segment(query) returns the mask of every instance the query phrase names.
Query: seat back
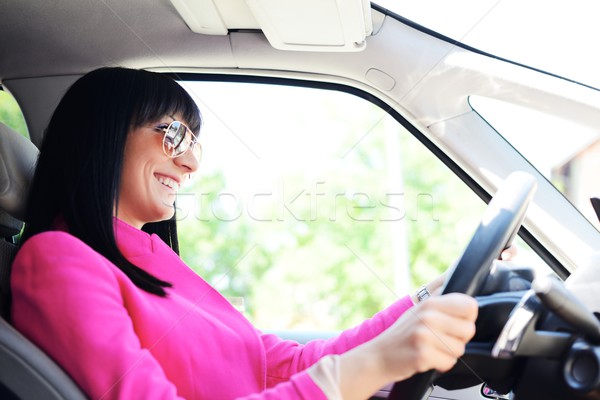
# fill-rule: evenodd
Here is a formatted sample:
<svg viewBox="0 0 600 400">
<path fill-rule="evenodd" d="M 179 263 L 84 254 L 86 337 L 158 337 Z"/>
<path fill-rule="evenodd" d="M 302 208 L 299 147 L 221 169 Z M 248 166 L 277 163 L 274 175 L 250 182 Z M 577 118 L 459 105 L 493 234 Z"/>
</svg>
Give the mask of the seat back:
<svg viewBox="0 0 600 400">
<path fill-rule="evenodd" d="M 10 298 L 10 268 L 17 248 L 12 239 L 21 231 L 28 189 L 37 159 L 38 150 L 31 142 L 0 122 L 0 315 L 0 398 L 9 400 L 16 399 L 41 399 L 56 400 L 63 399 L 82 400 L 86 398 L 79 388 L 57 364 L 31 342 L 12 327 L 9 322 Z"/>
<path fill-rule="evenodd" d="M 12 239 L 20 232 L 23 226 L 22 222 L 5 212 L 0 210 L 0 317 L 8 320 L 10 308 L 10 267 L 17 248 Z"/>
</svg>

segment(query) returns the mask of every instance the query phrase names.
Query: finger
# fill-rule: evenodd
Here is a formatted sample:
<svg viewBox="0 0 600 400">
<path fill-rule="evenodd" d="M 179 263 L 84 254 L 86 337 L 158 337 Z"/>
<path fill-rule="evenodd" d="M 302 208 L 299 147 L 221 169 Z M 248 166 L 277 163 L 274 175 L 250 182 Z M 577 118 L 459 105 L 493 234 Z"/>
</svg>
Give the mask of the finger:
<svg viewBox="0 0 600 400">
<path fill-rule="evenodd" d="M 446 372 L 453 368 L 456 364 L 458 360 L 458 358 L 451 356 L 440 356 L 436 362 L 437 365 L 436 365 L 431 368 L 435 369 L 440 372 Z"/>
<path fill-rule="evenodd" d="M 440 370 L 450 369 L 457 361 L 457 360 L 464 355 L 466 346 L 465 343 L 452 337 L 447 337 L 437 342 L 442 346 L 437 346 L 435 349 L 435 353 L 433 356 L 434 363 L 433 368 Z"/>
<path fill-rule="evenodd" d="M 418 356 L 411 359 L 414 360 L 415 369 L 417 373 L 424 372 L 434 369 L 441 372 L 445 372 L 451 369 L 455 365 L 458 360 L 458 358 L 452 355 L 448 354 L 444 352 L 433 352 L 429 351 L 425 358 L 418 358 Z"/>
<path fill-rule="evenodd" d="M 517 247 L 513 244 L 511 244 L 508 248 L 503 250 L 501 254 L 501 260 L 505 261 L 509 261 L 517 256 Z"/>
<path fill-rule="evenodd" d="M 465 343 L 451 336 L 439 335 L 433 335 L 429 332 L 420 330 L 422 327 L 415 331 L 410 348 L 412 353 L 411 359 L 413 359 L 417 369 L 421 372 L 431 369 L 436 369 L 442 371 L 449 369 L 455 364 L 457 359 L 464 354 L 465 348 Z"/>
<path fill-rule="evenodd" d="M 444 273 L 436 278 L 426 285 L 429 291 L 432 295 L 440 295 L 442 286 L 445 281 L 447 273 L 448 272 L 444 272 Z"/>
<path fill-rule="evenodd" d="M 474 320 L 454 316 L 434 310 L 427 310 L 419 315 L 418 318 L 417 324 L 421 324 L 430 331 L 431 335 L 441 341 L 445 337 L 450 337 L 464 343 L 470 340 L 475 335 L 475 324 Z"/>
<path fill-rule="evenodd" d="M 434 335 L 435 337 L 431 345 L 434 346 L 437 351 L 454 357 L 459 357 L 463 355 L 465 350 L 466 344 L 473 334 L 462 334 L 466 330 L 461 329 L 461 332 L 452 331 L 448 333 Z M 470 332 L 473 330 L 469 327 L 467 330 Z"/>
<path fill-rule="evenodd" d="M 474 321 L 476 319 L 478 311 L 478 305 L 476 300 L 470 296 L 458 293 L 451 293 L 440 296 L 432 297 L 418 306 L 425 310 L 437 310 L 442 313 L 455 317 L 462 318 Z"/>
</svg>

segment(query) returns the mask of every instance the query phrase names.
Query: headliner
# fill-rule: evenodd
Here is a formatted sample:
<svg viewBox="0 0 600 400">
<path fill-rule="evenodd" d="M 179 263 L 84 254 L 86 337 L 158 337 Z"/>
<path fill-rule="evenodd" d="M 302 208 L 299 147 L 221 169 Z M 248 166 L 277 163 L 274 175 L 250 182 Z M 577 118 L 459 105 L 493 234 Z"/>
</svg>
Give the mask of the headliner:
<svg viewBox="0 0 600 400">
<path fill-rule="evenodd" d="M 41 2 L 37 0 L 20 0 L 3 3 L 0 7 L 1 22 L 0 27 L 0 80 L 56 75 L 81 74 L 100 66 L 120 65 L 134 67 L 159 67 L 167 65 L 186 66 L 209 66 L 205 60 L 211 59 L 210 66 L 231 67 L 235 66 L 230 48 L 228 36 L 214 36 L 192 33 L 169 0 L 128 0 L 76 1 L 62 0 L 51 2 Z"/>
</svg>

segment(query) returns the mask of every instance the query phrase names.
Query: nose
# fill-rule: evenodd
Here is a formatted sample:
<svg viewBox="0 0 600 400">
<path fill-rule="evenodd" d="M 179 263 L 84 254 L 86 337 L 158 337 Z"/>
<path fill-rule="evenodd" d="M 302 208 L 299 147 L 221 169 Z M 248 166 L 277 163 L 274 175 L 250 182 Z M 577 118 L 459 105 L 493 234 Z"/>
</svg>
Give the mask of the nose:
<svg viewBox="0 0 600 400">
<path fill-rule="evenodd" d="M 174 163 L 186 173 L 192 174 L 198 169 L 200 160 L 199 158 L 200 156 L 196 152 L 189 148 L 185 153 L 180 156 L 173 159 Z"/>
</svg>

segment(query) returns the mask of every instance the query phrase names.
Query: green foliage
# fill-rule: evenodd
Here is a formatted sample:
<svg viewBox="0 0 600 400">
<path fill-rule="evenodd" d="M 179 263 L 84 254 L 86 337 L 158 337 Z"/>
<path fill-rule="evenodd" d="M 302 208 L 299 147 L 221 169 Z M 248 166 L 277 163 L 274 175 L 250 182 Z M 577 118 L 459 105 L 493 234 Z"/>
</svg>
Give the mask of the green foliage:
<svg viewBox="0 0 600 400">
<path fill-rule="evenodd" d="M 21 111 L 15 99 L 7 92 L 0 90 L 0 121 L 18 132 L 25 137 L 29 137 L 27 127 Z"/>
<path fill-rule="evenodd" d="M 417 140 L 379 108 L 363 101 L 349 116 L 347 105 L 338 105 L 339 99 L 319 99 L 318 104 L 303 106 L 301 116 L 283 116 L 278 104 L 260 104 L 273 115 L 279 129 L 287 133 L 279 145 L 299 151 L 307 140 L 315 140 L 314 150 L 303 152 L 301 168 L 284 174 L 280 183 L 259 197 L 232 196 L 234 190 L 227 163 L 243 162 L 236 159 L 224 160 L 222 169 L 201 170 L 195 182 L 178 201 L 181 207 L 179 227 L 182 258 L 228 298 L 241 297 L 245 300 L 245 313 L 256 325 L 268 329 L 340 329 L 359 323 L 417 286 L 438 276 L 459 256 L 475 228 L 484 204 Z M 258 116 L 259 128 L 254 128 L 254 135 L 262 134 L 271 118 Z M 252 130 L 251 118 L 244 118 L 245 129 L 236 128 L 236 134 Z M 317 140 L 303 132 L 319 129 Z M 228 154 L 232 148 L 213 149 L 220 154 Z M 286 118 L 295 124 L 281 129 Z M 324 162 L 316 158 L 322 153 L 329 154 Z M 242 140 L 252 143 L 249 135 Z M 406 266 L 411 272 L 402 273 Z M 327 152 L 329 142 L 333 151 Z M 228 123 L 231 128 L 237 120 Z"/>
<path fill-rule="evenodd" d="M 429 281 L 446 269 L 460 255 L 478 224 L 486 204 L 477 197 L 450 171 L 421 146 L 412 146 L 413 151 L 405 154 L 403 160 L 405 171 L 419 171 L 405 175 L 405 185 L 414 193 L 418 214 L 409 219 L 408 230 L 411 276 L 416 287 Z M 404 137 L 404 141 L 415 140 L 412 138 Z"/>
<path fill-rule="evenodd" d="M 249 238 L 252 233 L 249 226 L 242 220 L 236 220 L 229 218 L 222 212 L 216 212 L 219 206 L 218 195 L 223 190 L 224 178 L 221 173 L 204 177 L 188 190 L 188 198 L 180 196 L 180 200 L 191 202 L 191 215 L 179 213 L 180 246 L 184 260 L 209 283 L 217 288 L 227 297 L 246 297 L 254 283 L 259 280 L 271 263 L 270 255 L 260 248 L 255 248 Z M 201 197 L 195 194 L 202 193 Z"/>
</svg>

